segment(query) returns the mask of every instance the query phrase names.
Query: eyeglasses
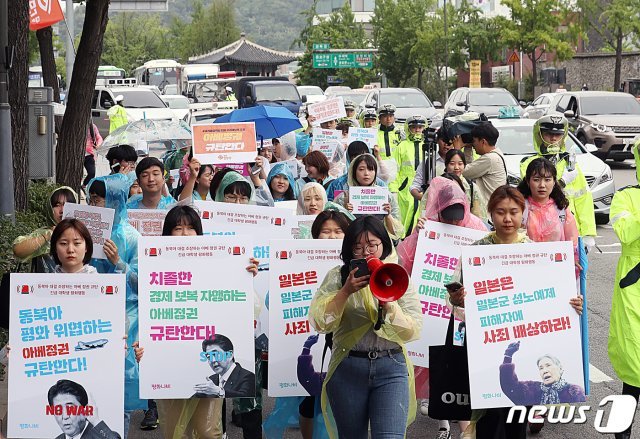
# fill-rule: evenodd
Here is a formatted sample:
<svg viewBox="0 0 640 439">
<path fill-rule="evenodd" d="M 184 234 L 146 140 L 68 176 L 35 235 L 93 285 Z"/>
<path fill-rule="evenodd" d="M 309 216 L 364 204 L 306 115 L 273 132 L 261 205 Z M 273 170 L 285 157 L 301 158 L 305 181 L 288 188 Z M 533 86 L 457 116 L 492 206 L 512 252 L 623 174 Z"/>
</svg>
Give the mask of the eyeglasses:
<svg viewBox="0 0 640 439">
<path fill-rule="evenodd" d="M 358 245 L 353 247 L 353 254 L 356 256 L 362 256 L 366 254 L 372 254 L 376 252 L 382 243 L 370 243 L 365 247 Z"/>
<path fill-rule="evenodd" d="M 249 202 L 249 198 L 245 196 L 238 196 L 231 194 L 225 194 L 223 199 L 227 202 L 232 203 L 238 203 L 245 204 Z"/>
</svg>

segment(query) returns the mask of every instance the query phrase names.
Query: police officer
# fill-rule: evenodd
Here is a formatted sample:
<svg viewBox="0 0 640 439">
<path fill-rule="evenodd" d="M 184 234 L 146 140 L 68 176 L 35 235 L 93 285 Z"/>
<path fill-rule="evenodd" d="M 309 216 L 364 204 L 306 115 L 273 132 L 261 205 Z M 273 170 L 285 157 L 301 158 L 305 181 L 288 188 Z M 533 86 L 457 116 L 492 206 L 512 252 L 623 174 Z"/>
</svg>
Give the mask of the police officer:
<svg viewBox="0 0 640 439">
<path fill-rule="evenodd" d="M 414 217 L 419 205 L 419 200 L 414 199 L 410 192 L 410 189 L 415 177 L 417 169 L 421 162 L 422 157 L 422 147 L 424 140 L 423 132 L 427 125 L 426 118 L 420 115 L 415 115 L 407 118 L 404 126 L 406 137 L 397 147 L 395 157 L 399 165 L 397 181 L 399 181 L 398 194 L 398 201 L 402 220 L 407 234 L 411 233 Z"/>
<path fill-rule="evenodd" d="M 352 121 L 352 126 L 356 127 L 360 127 L 360 125 L 356 117 L 356 111 L 357 105 L 351 100 L 345 100 L 344 102 L 344 106 L 346 114 L 346 118 Z"/>
<path fill-rule="evenodd" d="M 533 127 L 533 133 L 534 145 L 537 155 L 523 159 L 520 166 L 521 178 L 524 178 L 529 163 L 536 158 L 543 157 L 548 159 L 555 164 L 560 185 L 562 186 L 570 204 L 570 210 L 574 214 L 580 234 L 583 238 L 587 252 L 591 250 L 595 245 L 596 227 L 593 200 L 587 181 L 579 165 L 575 160 L 575 155 L 566 151 L 565 141 L 568 133 L 568 121 L 563 115 L 545 115 L 536 121 Z"/>
<path fill-rule="evenodd" d="M 365 128 L 376 128 L 378 118 L 374 109 L 367 109 L 360 115 L 360 125 Z"/>
<path fill-rule="evenodd" d="M 119 95 L 115 97 L 115 104 L 107 111 L 107 115 L 110 121 L 110 126 L 109 133 L 111 133 L 121 126 L 128 124 L 128 116 L 124 107 L 124 99 L 123 95 Z"/>
</svg>

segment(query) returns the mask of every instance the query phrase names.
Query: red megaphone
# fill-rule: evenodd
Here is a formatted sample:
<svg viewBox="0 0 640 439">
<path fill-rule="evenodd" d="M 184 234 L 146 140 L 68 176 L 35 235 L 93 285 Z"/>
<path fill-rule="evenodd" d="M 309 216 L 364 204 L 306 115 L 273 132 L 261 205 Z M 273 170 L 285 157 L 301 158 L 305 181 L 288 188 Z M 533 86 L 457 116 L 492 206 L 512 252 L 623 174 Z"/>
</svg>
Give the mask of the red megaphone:
<svg viewBox="0 0 640 439">
<path fill-rule="evenodd" d="M 395 301 L 401 298 L 407 290 L 409 285 L 409 276 L 406 270 L 402 266 L 392 263 L 383 263 L 380 259 L 373 257 L 368 257 L 367 263 L 370 273 L 369 285 L 373 295 L 379 300 L 378 320 L 373 328 L 376 330 L 380 329 L 383 321 L 382 312 L 382 304 Z"/>
</svg>

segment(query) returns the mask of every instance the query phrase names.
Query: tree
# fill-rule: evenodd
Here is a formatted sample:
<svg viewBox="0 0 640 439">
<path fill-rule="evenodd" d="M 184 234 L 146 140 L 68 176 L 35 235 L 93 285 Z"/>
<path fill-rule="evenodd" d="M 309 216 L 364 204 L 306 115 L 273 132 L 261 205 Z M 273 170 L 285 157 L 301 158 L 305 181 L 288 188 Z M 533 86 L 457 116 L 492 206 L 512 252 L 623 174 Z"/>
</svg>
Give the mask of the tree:
<svg viewBox="0 0 640 439">
<path fill-rule="evenodd" d="M 84 151 L 87 133 L 87 129 L 91 115 L 91 104 L 96 82 L 97 73 L 103 46 L 103 39 L 108 21 L 108 14 L 109 0 L 87 0 L 86 5 L 85 19 L 73 69 L 72 79 L 69 86 L 66 110 L 58 142 L 56 153 L 56 178 L 57 182 L 79 190 L 83 168 Z"/>
<path fill-rule="evenodd" d="M 528 56 L 532 64 L 532 81 L 534 87 L 537 83 L 537 61 L 546 53 L 554 53 L 556 59 L 561 61 L 572 58 L 580 31 L 580 26 L 571 18 L 575 11 L 571 10 L 571 3 L 563 0 L 502 0 L 502 4 L 509 8 L 511 19 L 503 17 L 498 17 L 498 22 L 502 29 L 502 40 L 507 46 L 523 52 Z"/>
<path fill-rule="evenodd" d="M 389 82 L 394 86 L 404 87 L 409 79 L 415 74 L 419 67 L 414 56 L 410 53 L 417 41 L 417 33 L 423 21 L 427 19 L 428 14 L 433 8 L 436 1 L 430 0 L 376 0 L 372 19 L 374 43 L 378 50 L 379 64 L 380 68 L 386 75 Z"/>
<path fill-rule="evenodd" d="M 578 4 L 581 10 L 585 26 L 598 33 L 610 49 L 616 53 L 614 72 L 613 89 L 618 90 L 621 84 L 621 74 L 622 54 L 630 39 L 637 39 L 640 34 L 640 23 L 638 15 L 640 8 L 640 0 L 579 0 Z"/>
<path fill-rule="evenodd" d="M 60 96 L 59 83 L 57 75 L 56 61 L 54 53 L 53 36 L 52 28 L 50 26 L 36 31 L 36 36 L 39 44 L 40 56 L 44 87 L 53 87 L 53 97 L 54 101 L 60 103 Z M 59 133 L 62 121 L 62 116 L 55 116 L 55 129 L 56 133 Z"/>
<path fill-rule="evenodd" d="M 131 72 L 147 60 L 178 57 L 171 51 L 171 45 L 169 41 L 169 30 L 163 26 L 158 14 L 140 13 L 131 13 L 123 12 L 114 15 L 108 23 L 104 38 L 104 47 L 102 55 L 102 63 L 117 66 Z"/>
<path fill-rule="evenodd" d="M 27 194 L 29 174 L 28 151 L 28 104 L 27 100 L 29 52 L 29 9 L 28 2 L 19 1 L 12 2 L 8 9 L 9 37 L 8 44 L 15 49 L 13 66 L 9 71 L 9 101 L 11 108 L 12 149 L 13 159 L 15 209 L 19 211 L 26 210 L 28 201 Z"/>
<path fill-rule="evenodd" d="M 313 7 L 305 12 L 306 24 L 295 43 L 305 47 L 305 52 L 298 62 L 300 67 L 296 73 L 300 84 L 309 85 L 316 85 L 324 88 L 328 87 L 327 76 L 338 76 L 343 80 L 345 85 L 357 88 L 375 79 L 376 74 L 374 69 L 353 69 L 349 68 L 331 69 L 313 69 L 313 43 L 329 43 L 332 49 L 361 49 L 370 47 L 370 42 L 367 37 L 362 24 L 356 22 L 355 17 L 348 3 L 325 19 L 318 19 L 315 13 L 315 1 Z M 314 26 L 314 17 L 319 20 Z"/>
<path fill-rule="evenodd" d="M 453 48 L 451 32 L 445 39 L 444 31 L 443 10 L 439 9 L 436 14 L 428 15 L 422 22 L 416 34 L 417 38 L 416 42 L 411 49 L 411 55 L 415 60 L 419 67 L 423 69 L 427 85 L 428 90 L 424 90 L 431 99 L 444 101 L 446 95 L 445 92 L 446 87 L 445 80 L 446 57 L 445 48 L 451 53 Z M 453 17 L 454 6 L 449 5 L 447 10 L 448 16 Z"/>
</svg>

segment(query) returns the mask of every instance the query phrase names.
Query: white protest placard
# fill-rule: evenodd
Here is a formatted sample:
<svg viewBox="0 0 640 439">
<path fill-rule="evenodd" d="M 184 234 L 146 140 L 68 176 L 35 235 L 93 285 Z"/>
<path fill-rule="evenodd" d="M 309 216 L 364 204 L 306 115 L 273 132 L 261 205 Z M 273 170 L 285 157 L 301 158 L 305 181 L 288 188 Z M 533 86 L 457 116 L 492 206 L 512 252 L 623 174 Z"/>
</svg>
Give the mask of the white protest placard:
<svg viewBox="0 0 640 439">
<path fill-rule="evenodd" d="M 367 144 L 367 145 L 372 152 L 374 147 L 377 143 L 377 136 L 378 132 L 376 128 L 369 128 L 349 127 L 349 129 L 347 141 L 347 145 L 355 141 L 361 141 Z"/>
<path fill-rule="evenodd" d="M 142 236 L 161 236 L 164 222 L 168 210 L 162 209 L 128 209 L 127 213 L 129 224 L 137 230 Z"/>
<path fill-rule="evenodd" d="M 8 414 L 8 438 L 60 438 L 81 436 L 118 439 L 124 435 L 123 411 L 124 403 L 124 351 L 126 283 L 124 274 L 12 274 L 10 281 L 10 326 L 9 343 L 11 350 L 9 373 Z"/>
<path fill-rule="evenodd" d="M 323 334 L 318 337 L 308 321 L 309 306 L 314 295 L 330 269 L 342 264 L 340 258 L 342 240 L 326 239 L 315 240 L 271 240 L 270 270 L 269 355 L 269 397 L 290 396 L 307 396 L 310 392 L 319 394 L 323 380 L 320 375 L 324 338 Z M 317 340 L 308 354 L 298 358 L 303 352 L 303 346 L 310 336 L 315 336 Z M 297 376 L 299 364 L 301 376 Z M 325 365 L 330 360 L 325 357 Z"/>
<path fill-rule="evenodd" d="M 375 186 L 353 186 L 349 188 L 349 202 L 354 207 L 352 212 L 354 215 L 363 214 L 386 214 L 382 206 L 389 201 L 389 192 L 387 187 Z"/>
<path fill-rule="evenodd" d="M 194 202 L 201 215 L 204 235 L 221 235 L 225 236 L 242 234 L 249 235 L 253 238 L 253 257 L 259 260 L 259 272 L 254 282 L 255 290 L 261 303 L 262 310 L 256 325 L 256 336 L 263 334 L 268 334 L 268 309 L 267 302 L 269 283 L 269 243 L 271 239 L 290 239 L 292 228 L 296 225 L 293 212 L 290 210 L 273 207 L 204 201 L 198 201 Z"/>
<path fill-rule="evenodd" d="M 297 225 L 292 228 L 292 237 L 295 239 L 301 239 L 305 238 L 304 234 L 307 234 L 306 238 L 311 239 L 313 238 L 310 234 L 311 228 L 315 220 L 317 215 L 295 215 L 295 221 Z"/>
<path fill-rule="evenodd" d="M 329 161 L 333 160 L 335 154 L 338 147 L 341 146 L 342 138 L 342 132 L 339 130 L 334 130 L 319 128 L 313 128 L 312 150 L 321 152 L 326 156 Z"/>
<path fill-rule="evenodd" d="M 273 147 L 272 138 L 266 138 L 262 139 L 258 138 L 256 141 L 257 148 L 260 148 L 273 149 Z"/>
<path fill-rule="evenodd" d="M 293 158 L 294 159 L 287 160 L 281 163 L 285 163 L 287 165 L 293 176 L 294 180 L 300 177 L 300 173 L 299 166 L 300 163 L 297 159 Z"/>
<path fill-rule="evenodd" d="M 138 246 L 139 275 L 138 286 L 140 346 L 145 349 L 140 365 L 140 394 L 142 398 L 158 399 L 200 397 L 249 397 L 255 395 L 254 309 L 253 275 L 246 271 L 251 256 L 252 242 L 249 236 L 192 236 L 182 237 L 163 236 L 159 237 L 141 237 Z M 235 368 L 221 385 L 220 380 L 234 364 Z"/>
<path fill-rule="evenodd" d="M 93 253 L 92 257 L 98 259 L 107 259 L 103 249 L 103 246 L 106 240 L 111 238 L 111 234 L 113 225 L 115 210 L 110 208 L 106 208 L 87 205 L 83 205 L 72 203 L 65 203 L 63 210 L 63 219 L 70 218 L 75 218 L 83 222 L 90 234 L 93 242 Z"/>
<path fill-rule="evenodd" d="M 466 293 L 465 304 L 467 345 L 470 383 L 471 405 L 473 409 L 527 405 L 585 402 L 580 318 L 569 303 L 570 298 L 577 296 L 573 247 L 571 241 L 502 245 L 462 246 L 462 271 Z"/>
<path fill-rule="evenodd" d="M 470 244 L 484 237 L 489 232 L 455 226 L 432 221 L 427 221 L 424 228 L 419 233 L 411 279 L 419 294 L 423 317 L 423 325 L 420 339 L 407 344 L 407 352 L 415 366 L 429 367 L 429 346 L 436 346 L 444 344 L 451 313 L 445 302 L 447 292 L 444 285 L 451 282 L 454 271 L 458 265 L 461 254 L 460 246 Z M 462 344 L 461 335 L 457 330 L 459 322 L 454 327 L 454 343 L 458 341 Z"/>
<path fill-rule="evenodd" d="M 309 115 L 315 117 L 314 123 L 318 124 L 346 117 L 346 112 L 344 106 L 343 97 L 334 97 L 336 98 L 327 99 L 320 102 L 308 105 L 308 111 Z"/>
</svg>

